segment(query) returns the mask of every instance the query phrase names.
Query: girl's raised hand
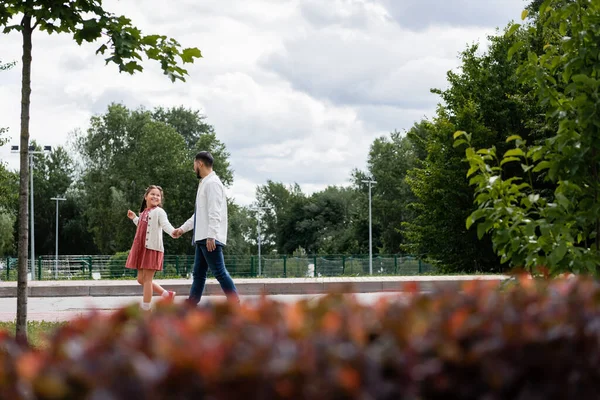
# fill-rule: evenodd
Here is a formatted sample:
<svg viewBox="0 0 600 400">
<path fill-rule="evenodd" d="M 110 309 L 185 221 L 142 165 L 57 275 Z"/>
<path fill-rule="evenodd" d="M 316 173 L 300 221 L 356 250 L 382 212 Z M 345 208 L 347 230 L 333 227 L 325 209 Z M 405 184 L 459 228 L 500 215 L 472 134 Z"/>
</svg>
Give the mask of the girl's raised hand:
<svg viewBox="0 0 600 400">
<path fill-rule="evenodd" d="M 128 211 L 127 215 L 132 221 L 136 216 L 136 215 L 133 211 L 129 210 Z"/>
</svg>

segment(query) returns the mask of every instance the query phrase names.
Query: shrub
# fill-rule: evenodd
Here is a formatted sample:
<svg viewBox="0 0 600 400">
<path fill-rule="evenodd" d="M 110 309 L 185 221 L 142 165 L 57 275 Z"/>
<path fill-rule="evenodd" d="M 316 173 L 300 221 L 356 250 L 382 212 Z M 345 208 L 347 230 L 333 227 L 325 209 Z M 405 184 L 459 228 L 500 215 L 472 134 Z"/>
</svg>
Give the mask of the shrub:
<svg viewBox="0 0 600 400">
<path fill-rule="evenodd" d="M 379 302 L 373 306 L 362 305 L 343 295 L 330 295 L 315 302 L 302 301 L 292 305 L 277 304 L 265 298 L 255 305 L 243 305 L 238 308 L 222 303 L 199 309 L 161 305 L 150 315 L 142 315 L 135 305 L 109 315 L 94 315 L 75 320 L 56 331 L 43 351 L 20 346 L 7 334 L 0 336 L 0 397 L 14 399 L 242 399 L 594 399 L 600 390 L 600 284 L 588 278 L 558 280 L 547 284 L 525 279 L 500 291 L 496 282 L 471 282 L 464 285 L 461 293 L 448 290 Z"/>
<path fill-rule="evenodd" d="M 118 278 L 130 275 L 132 271 L 128 271 L 125 267 L 126 262 L 129 254 L 129 250 L 124 252 L 118 252 L 110 258 L 109 263 L 109 268 L 110 278 Z"/>
</svg>

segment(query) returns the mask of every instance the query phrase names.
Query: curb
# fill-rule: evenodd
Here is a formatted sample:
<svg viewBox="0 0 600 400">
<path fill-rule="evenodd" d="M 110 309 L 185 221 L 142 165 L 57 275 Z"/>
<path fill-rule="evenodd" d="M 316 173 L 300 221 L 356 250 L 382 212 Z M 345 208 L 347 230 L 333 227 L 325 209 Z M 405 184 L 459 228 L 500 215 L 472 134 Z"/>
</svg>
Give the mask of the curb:
<svg viewBox="0 0 600 400">
<path fill-rule="evenodd" d="M 488 281 L 500 283 L 510 277 L 501 275 L 473 275 L 469 276 L 430 276 L 376 277 L 346 278 L 290 278 L 268 279 L 233 279 L 240 295 L 282 295 L 321 294 L 333 292 L 352 293 L 402 292 L 417 290 L 421 292 L 431 291 L 435 289 L 448 290 L 459 290 L 461 284 L 468 281 Z M 137 296 L 142 294 L 142 287 L 135 281 L 108 281 L 30 281 L 27 290 L 29 297 L 84 297 Z M 155 281 L 166 289 L 175 291 L 179 294 L 189 293 L 192 281 L 188 279 L 180 280 L 159 280 Z M 7 298 L 16 297 L 17 291 L 16 282 L 0 282 L 0 298 Z M 207 279 L 204 295 L 223 295 L 219 283 L 214 279 Z"/>
</svg>

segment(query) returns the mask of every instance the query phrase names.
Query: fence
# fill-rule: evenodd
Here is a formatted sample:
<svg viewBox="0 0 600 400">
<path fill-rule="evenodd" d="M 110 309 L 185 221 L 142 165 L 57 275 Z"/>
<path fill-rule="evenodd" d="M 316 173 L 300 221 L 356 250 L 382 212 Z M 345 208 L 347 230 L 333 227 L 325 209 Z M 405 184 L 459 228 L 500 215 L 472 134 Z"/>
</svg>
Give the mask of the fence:
<svg viewBox="0 0 600 400">
<path fill-rule="evenodd" d="M 260 257 L 260 277 L 310 277 L 333 276 L 359 276 L 369 275 L 369 257 L 364 255 L 319 255 L 299 257 L 291 256 L 275 256 L 270 255 Z M 113 256 L 98 255 L 94 256 L 82 255 L 59 256 L 57 262 L 53 256 L 41 256 L 36 259 L 34 280 L 107 279 L 135 279 L 136 271 L 125 268 L 127 254 L 121 253 Z M 373 275 L 416 275 L 434 271 L 434 266 L 409 255 L 373 255 Z M 157 272 L 156 278 L 188 278 L 192 273 L 194 256 L 173 256 L 165 255 L 163 271 Z M 224 260 L 230 274 L 235 277 L 259 277 L 258 256 L 247 256 L 227 255 Z M 0 280 L 13 281 L 17 280 L 17 258 L 7 258 L 0 265 Z M 27 273 L 31 274 L 30 266 Z"/>
</svg>

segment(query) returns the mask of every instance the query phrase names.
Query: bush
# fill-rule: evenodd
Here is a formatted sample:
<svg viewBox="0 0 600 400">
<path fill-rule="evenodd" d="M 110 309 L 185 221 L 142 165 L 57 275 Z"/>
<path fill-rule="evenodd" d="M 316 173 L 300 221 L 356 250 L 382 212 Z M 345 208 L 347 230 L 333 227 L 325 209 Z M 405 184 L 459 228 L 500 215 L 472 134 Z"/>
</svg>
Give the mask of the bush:
<svg viewBox="0 0 600 400">
<path fill-rule="evenodd" d="M 498 283 L 472 282 L 464 284 L 462 293 L 446 290 L 427 295 L 416 295 L 406 302 L 401 297 L 368 307 L 340 295 L 330 295 L 317 301 L 283 305 L 263 298 L 257 305 L 236 308 L 226 303 L 195 310 L 161 304 L 151 315 L 142 315 L 135 305 L 109 315 L 95 315 L 75 320 L 56 331 L 43 351 L 20 346 L 7 334 L 0 337 L 0 397 L 14 399 L 242 399 L 586 399 L 595 398 L 600 391 L 600 283 L 582 278 L 542 284 L 527 279 L 498 291 Z"/>
<path fill-rule="evenodd" d="M 132 271 L 126 269 L 125 266 L 129 254 L 129 250 L 124 252 L 118 252 L 110 258 L 109 263 L 109 270 L 110 278 L 120 278 L 126 276 L 130 276 L 132 273 Z"/>
</svg>

